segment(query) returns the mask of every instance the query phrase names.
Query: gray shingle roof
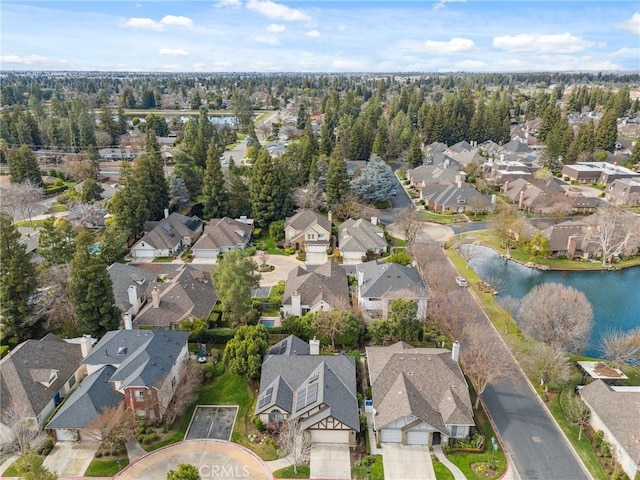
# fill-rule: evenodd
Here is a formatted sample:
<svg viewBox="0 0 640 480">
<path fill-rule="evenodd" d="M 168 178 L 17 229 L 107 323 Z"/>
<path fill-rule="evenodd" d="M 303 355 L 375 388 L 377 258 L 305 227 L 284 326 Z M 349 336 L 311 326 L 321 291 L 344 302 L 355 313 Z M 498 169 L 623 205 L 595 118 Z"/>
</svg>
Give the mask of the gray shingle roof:
<svg viewBox="0 0 640 480">
<path fill-rule="evenodd" d="M 80 366 L 82 358 L 80 345 L 62 342 L 55 335 L 42 340 L 28 340 L 15 347 L 10 353 L 0 360 L 0 407 L 5 408 L 10 406 L 12 401 L 18 405 L 25 408 L 28 415 L 35 416 L 54 398 L 56 394 Z M 44 373 L 48 379 L 53 372 L 57 374 L 56 380 L 48 387 L 39 382 Z"/>
<path fill-rule="evenodd" d="M 359 423 L 356 384 L 355 361 L 353 357 L 342 355 L 293 355 L 284 353 L 267 355 L 263 362 L 261 374 L 259 403 L 256 409 L 257 414 L 275 405 L 291 414 L 292 418 L 298 417 L 319 406 L 324 406 L 320 411 L 305 419 L 305 428 L 319 422 L 321 417 L 332 416 L 354 430 L 359 430 Z M 268 388 L 272 388 L 270 402 L 261 404 L 260 399 L 269 394 Z M 294 343 L 303 341 L 298 338 Z"/>
<path fill-rule="evenodd" d="M 291 227 L 297 232 L 304 232 L 309 228 L 317 224 L 329 232 L 331 232 L 331 225 L 328 219 L 318 213 L 311 210 L 302 210 L 291 217 L 286 218 L 285 223 L 285 228 Z"/>
<path fill-rule="evenodd" d="M 192 317 L 197 318 L 208 318 L 212 311 L 217 299 L 209 273 L 186 264 L 171 281 L 151 284 L 151 291 L 155 287 L 159 288 L 160 308 L 154 308 L 151 301 L 143 308 L 134 321 L 134 326 L 153 326 L 166 328 L 185 319 Z"/>
<path fill-rule="evenodd" d="M 110 378 L 110 382 L 122 381 L 122 389 L 133 386 L 142 387 L 153 387 L 159 385 L 174 365 L 189 336 L 188 332 L 152 330 L 117 330 L 106 333 L 82 363 L 88 365 L 112 365 L 118 368 Z"/>
<path fill-rule="evenodd" d="M 132 306 L 129 301 L 128 290 L 131 285 L 135 286 L 138 299 L 146 292 L 149 287 L 150 283 L 157 280 L 157 274 L 146 269 L 131 265 L 127 265 L 118 263 L 114 263 L 106 269 L 111 279 L 116 305 L 122 312 L 128 311 Z"/>
<path fill-rule="evenodd" d="M 367 357 L 374 404 L 377 414 L 375 418 L 376 428 L 380 429 L 397 419 L 411 414 L 431 425 L 442 432 L 448 433 L 445 424 L 466 425 L 474 425 L 472 407 L 467 384 L 457 363 L 451 359 L 451 351 L 443 349 L 414 348 L 402 341 L 387 347 L 367 347 Z"/>
<path fill-rule="evenodd" d="M 349 219 L 340 225 L 338 232 L 339 236 L 339 247 L 342 252 L 365 252 L 368 250 L 386 250 L 387 246 L 387 242 L 384 236 L 384 232 L 381 227 L 363 219 Z"/>
<path fill-rule="evenodd" d="M 452 207 L 456 207 L 459 205 L 468 205 L 470 199 L 475 198 L 479 199 L 483 205 L 488 206 L 490 205 L 490 201 L 487 196 L 483 195 L 472 187 L 466 184 L 462 184 L 459 188 L 457 185 L 450 185 L 441 191 L 429 196 L 429 201 L 433 201 L 436 205 L 440 205 Z"/>
<path fill-rule="evenodd" d="M 346 270 L 332 260 L 316 268 L 313 272 L 309 272 L 302 267 L 298 267 L 289 272 L 283 296 L 283 304 L 289 305 L 291 302 L 291 296 L 297 291 L 300 295 L 301 305 L 315 305 L 322 300 L 334 308 L 346 308 L 349 304 L 349 291 Z"/>
<path fill-rule="evenodd" d="M 251 235 L 253 230 L 253 226 L 228 217 L 218 219 L 211 219 L 208 225 L 206 225 L 203 233 L 199 240 L 193 245 L 192 250 L 218 250 L 224 248 L 236 248 L 237 246 L 246 244 Z"/>
<path fill-rule="evenodd" d="M 407 172 L 407 176 L 411 179 L 414 184 L 421 184 L 423 181 L 425 184 L 453 184 L 456 178 L 459 174 L 459 165 L 457 162 L 453 162 L 447 166 L 443 164 L 433 165 L 422 165 Z"/>
<path fill-rule="evenodd" d="M 112 366 L 108 365 L 87 376 L 78 387 L 67 399 L 45 428 L 51 429 L 66 428 L 70 429 L 83 428 L 89 425 L 102 413 L 105 408 L 115 407 L 121 403 L 124 398 L 123 394 L 118 391 L 108 382 L 116 369 Z"/>
<path fill-rule="evenodd" d="M 309 343 L 294 335 L 289 335 L 289 336 L 272 346 L 267 353 L 270 355 L 309 355 L 310 351 Z"/>
<path fill-rule="evenodd" d="M 202 227 L 202 220 L 195 216 L 190 217 L 174 212 L 168 218 L 155 222 L 149 222 L 145 225 L 145 229 L 149 228 L 148 233 L 139 241 L 146 243 L 156 249 L 167 249 L 176 247 L 181 241 L 183 237 L 193 238 Z"/>
<path fill-rule="evenodd" d="M 404 266 L 391 262 L 385 263 L 374 261 L 357 265 L 356 270 L 360 280 L 360 272 L 362 272 L 362 283 L 359 279 L 359 294 L 360 298 L 391 298 L 406 297 L 409 293 L 414 295 L 418 298 L 426 297 L 426 295 L 424 283 L 416 267 L 412 266 Z"/>
</svg>

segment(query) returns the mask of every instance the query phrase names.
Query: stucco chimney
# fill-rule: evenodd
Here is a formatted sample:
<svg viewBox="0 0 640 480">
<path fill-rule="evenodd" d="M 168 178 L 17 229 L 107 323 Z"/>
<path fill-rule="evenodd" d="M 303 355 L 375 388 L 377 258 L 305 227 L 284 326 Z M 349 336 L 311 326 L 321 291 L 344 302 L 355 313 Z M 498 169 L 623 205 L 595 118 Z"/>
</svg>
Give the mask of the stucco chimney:
<svg viewBox="0 0 640 480">
<path fill-rule="evenodd" d="M 358 285 L 362 285 L 364 282 L 364 271 L 362 270 L 358 270 Z"/>
<path fill-rule="evenodd" d="M 132 330 L 132 321 L 131 314 L 127 312 L 127 313 L 124 314 L 123 318 L 124 322 L 124 326 L 125 330 Z"/>
<path fill-rule="evenodd" d="M 166 208 L 164 210 L 164 217 L 165 219 L 169 217 L 169 210 L 170 209 Z"/>
<path fill-rule="evenodd" d="M 132 305 L 132 309 L 131 310 L 134 315 L 137 314 L 139 309 L 137 291 L 136 287 L 133 284 L 128 287 L 128 300 L 131 305 Z"/>
<path fill-rule="evenodd" d="M 160 308 L 159 307 L 160 300 L 159 297 L 159 291 L 157 287 L 154 287 L 151 293 L 152 297 L 152 304 L 154 309 Z"/>
<path fill-rule="evenodd" d="M 295 291 L 294 291 L 291 297 L 292 313 L 293 315 L 300 316 L 302 315 L 301 304 L 301 298 L 300 294 L 297 290 Z"/>
<path fill-rule="evenodd" d="M 460 361 L 459 360 L 460 344 L 458 341 L 455 341 L 452 346 L 452 359 L 456 362 Z"/>
<path fill-rule="evenodd" d="M 314 335 L 314 338 L 309 341 L 310 349 L 310 355 L 319 355 L 320 343 L 320 342 Z"/>
<path fill-rule="evenodd" d="M 376 216 L 372 216 L 370 220 L 373 225 L 378 225 L 378 217 Z"/>
<path fill-rule="evenodd" d="M 328 211 L 328 215 L 327 217 L 330 224 L 332 224 L 332 211 L 330 210 Z"/>
<path fill-rule="evenodd" d="M 505 194 L 508 192 L 509 186 L 509 182 L 510 184 L 509 180 L 506 180 L 504 184 L 504 190 L 503 190 Z"/>
<path fill-rule="evenodd" d="M 500 156 L 500 162 L 504 162 L 504 153 L 501 153 Z"/>
<path fill-rule="evenodd" d="M 458 189 L 462 188 L 462 176 L 460 175 L 456 175 L 455 180 L 456 184 Z"/>
<path fill-rule="evenodd" d="M 83 335 L 83 336 L 80 341 L 81 353 L 83 358 L 87 357 L 90 352 L 91 352 L 92 348 L 93 338 L 89 335 Z"/>
<path fill-rule="evenodd" d="M 519 201 L 518 208 L 522 208 L 524 203 L 525 192 L 526 191 L 522 190 L 519 195 Z"/>
<path fill-rule="evenodd" d="M 573 259 L 575 255 L 577 247 L 577 237 L 574 235 L 572 235 L 568 237 L 567 242 L 567 254 L 566 254 L 568 259 Z"/>
</svg>

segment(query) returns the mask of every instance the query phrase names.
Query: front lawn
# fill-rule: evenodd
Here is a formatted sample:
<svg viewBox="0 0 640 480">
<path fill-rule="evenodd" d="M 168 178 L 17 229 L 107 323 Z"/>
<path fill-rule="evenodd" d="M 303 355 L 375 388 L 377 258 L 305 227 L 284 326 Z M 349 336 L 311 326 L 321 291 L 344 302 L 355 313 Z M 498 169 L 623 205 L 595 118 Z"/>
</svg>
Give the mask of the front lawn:
<svg viewBox="0 0 640 480">
<path fill-rule="evenodd" d="M 372 457 L 375 458 L 375 462 L 367 466 L 365 465 L 353 465 L 351 472 L 351 477 L 354 479 L 381 480 L 384 480 L 384 473 L 383 466 L 382 455 L 373 455 L 364 458 L 368 458 Z M 369 472 L 366 470 L 369 469 Z"/>
<path fill-rule="evenodd" d="M 429 211 L 418 211 L 418 218 L 423 221 L 442 224 L 451 224 L 456 223 L 467 222 L 467 218 L 463 215 L 455 214 L 457 215 L 447 214 L 440 214 Z"/>
<path fill-rule="evenodd" d="M 294 473 L 294 469 L 293 466 L 286 467 L 282 469 L 278 470 L 273 473 L 274 478 L 299 479 L 306 479 L 310 478 L 310 467 L 305 465 L 301 465 L 297 467 L 297 473 Z"/>
<path fill-rule="evenodd" d="M 434 458 L 433 463 L 434 470 L 436 478 L 436 480 L 454 480 L 454 476 L 446 466 L 438 460 Z"/>
<path fill-rule="evenodd" d="M 123 457 L 123 458 L 111 460 L 104 460 L 94 459 L 87 469 L 84 475 L 86 477 L 109 477 L 113 476 L 123 468 L 128 465 L 129 461 L 128 457 Z"/>
</svg>

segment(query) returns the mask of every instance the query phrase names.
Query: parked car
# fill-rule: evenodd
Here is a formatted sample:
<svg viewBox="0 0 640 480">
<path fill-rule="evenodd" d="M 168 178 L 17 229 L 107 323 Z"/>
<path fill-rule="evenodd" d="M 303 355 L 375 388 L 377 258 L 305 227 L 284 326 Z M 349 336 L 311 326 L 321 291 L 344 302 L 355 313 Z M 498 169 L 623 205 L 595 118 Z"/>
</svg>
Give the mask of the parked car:
<svg viewBox="0 0 640 480">
<path fill-rule="evenodd" d="M 456 283 L 461 287 L 468 287 L 468 283 L 466 279 L 463 277 L 460 276 L 456 277 Z"/>
</svg>

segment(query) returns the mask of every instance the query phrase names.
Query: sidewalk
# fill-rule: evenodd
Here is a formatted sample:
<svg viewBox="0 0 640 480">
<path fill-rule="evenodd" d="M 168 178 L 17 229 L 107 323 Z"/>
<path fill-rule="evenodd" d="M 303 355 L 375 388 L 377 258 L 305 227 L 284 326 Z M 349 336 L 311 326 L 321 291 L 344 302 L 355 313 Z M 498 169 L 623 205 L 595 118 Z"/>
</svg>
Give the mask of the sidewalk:
<svg viewBox="0 0 640 480">
<path fill-rule="evenodd" d="M 451 473 L 452 473 L 455 480 L 466 480 L 466 477 L 460 469 L 455 465 L 447 459 L 442 450 L 441 445 L 433 445 L 433 452 L 436 456 L 439 461 L 448 468 Z"/>
</svg>

